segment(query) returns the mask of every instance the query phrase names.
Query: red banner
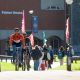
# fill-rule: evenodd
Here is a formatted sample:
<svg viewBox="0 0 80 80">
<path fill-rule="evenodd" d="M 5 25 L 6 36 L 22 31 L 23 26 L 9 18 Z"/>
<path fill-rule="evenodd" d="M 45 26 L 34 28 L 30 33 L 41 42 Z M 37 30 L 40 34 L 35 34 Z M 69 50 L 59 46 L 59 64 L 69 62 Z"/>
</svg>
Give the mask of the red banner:
<svg viewBox="0 0 80 80">
<path fill-rule="evenodd" d="M 34 46 L 34 39 L 33 34 L 32 32 L 28 38 L 30 39 L 30 41 L 33 48 Z"/>
<path fill-rule="evenodd" d="M 69 33 L 70 35 L 69 31 L 69 27 L 70 23 L 69 20 L 70 22 L 69 16 L 66 22 L 66 43 L 69 43 Z"/>
<path fill-rule="evenodd" d="M 22 33 L 25 33 L 25 16 L 24 11 L 23 9 L 22 18 L 22 28 L 21 29 Z"/>
</svg>

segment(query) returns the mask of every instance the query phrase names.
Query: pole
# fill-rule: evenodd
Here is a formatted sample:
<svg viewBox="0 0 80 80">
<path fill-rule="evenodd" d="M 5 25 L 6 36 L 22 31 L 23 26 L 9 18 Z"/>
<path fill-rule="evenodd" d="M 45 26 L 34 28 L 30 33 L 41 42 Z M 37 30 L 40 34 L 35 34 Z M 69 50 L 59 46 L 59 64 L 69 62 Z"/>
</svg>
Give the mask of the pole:
<svg viewBox="0 0 80 80">
<path fill-rule="evenodd" d="M 0 73 L 1 71 L 1 62 L 0 64 Z"/>
<path fill-rule="evenodd" d="M 29 11 L 31 22 L 31 33 L 32 31 L 32 16 L 34 12 L 35 11 L 31 10 Z"/>
<path fill-rule="evenodd" d="M 72 38 L 71 34 L 72 35 L 71 31 L 72 33 L 71 28 L 71 14 L 72 8 L 71 10 L 73 0 L 69 5 L 68 3 L 69 7 L 68 9 L 69 13 L 69 27 L 70 25 L 69 30 L 69 50 L 67 58 L 67 70 L 70 71 L 71 71 L 71 56 L 72 52 L 71 54 L 71 49 L 72 41 L 71 43 L 72 39 Z"/>
<path fill-rule="evenodd" d="M 67 57 L 67 70 L 70 71 L 71 71 L 71 58 L 69 57 Z"/>
</svg>

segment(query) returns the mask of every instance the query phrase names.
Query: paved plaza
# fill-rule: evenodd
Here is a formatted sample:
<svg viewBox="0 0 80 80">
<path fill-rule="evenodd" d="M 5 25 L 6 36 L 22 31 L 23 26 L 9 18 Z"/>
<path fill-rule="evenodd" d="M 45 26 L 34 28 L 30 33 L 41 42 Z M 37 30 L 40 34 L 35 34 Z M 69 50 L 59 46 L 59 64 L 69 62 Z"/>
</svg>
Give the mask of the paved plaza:
<svg viewBox="0 0 80 80">
<path fill-rule="evenodd" d="M 65 71 L 59 70 L 56 70 L 52 71 L 12 71 L 0 72 L 0 80 L 80 80 L 80 71 L 75 72 L 77 71 L 73 72 Z"/>
<path fill-rule="evenodd" d="M 50 70 L 46 71 L 48 70 L 42 71 L 34 71 L 32 67 L 30 70 L 30 71 L 25 70 L 27 71 L 4 71 L 0 72 L 0 80 L 80 80 L 80 71 L 73 71 L 59 70 L 54 70 L 50 71 L 52 70 L 48 71 Z M 54 62 L 52 66 L 52 68 L 54 68 L 60 65 L 59 62 Z M 33 61 L 31 61 L 31 66 L 33 66 Z"/>
</svg>

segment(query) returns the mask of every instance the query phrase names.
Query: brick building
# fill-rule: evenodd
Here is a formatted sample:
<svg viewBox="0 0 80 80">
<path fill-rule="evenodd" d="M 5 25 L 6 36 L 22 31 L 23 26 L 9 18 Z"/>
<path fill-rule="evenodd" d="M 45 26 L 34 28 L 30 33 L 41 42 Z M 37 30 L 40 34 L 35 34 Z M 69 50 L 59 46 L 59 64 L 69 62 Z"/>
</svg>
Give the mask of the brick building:
<svg viewBox="0 0 80 80">
<path fill-rule="evenodd" d="M 0 0 L 0 48 L 1 54 L 4 54 L 3 49 L 4 49 L 8 48 L 6 46 L 6 41 L 10 35 L 11 34 L 13 33 L 13 29 L 16 27 L 19 27 L 21 29 L 22 13 L 23 9 L 25 11 L 26 27 L 26 31 L 30 31 L 32 30 L 31 17 L 32 16 L 38 16 L 38 33 L 34 36 L 40 39 L 42 39 L 42 32 L 45 31 L 47 40 L 48 40 L 48 44 L 52 45 L 54 47 L 52 48 L 57 48 L 65 42 L 65 0 L 5 0 L 7 1 L 3 0 Z M 35 12 L 31 15 L 29 13 L 29 11 L 32 10 Z"/>
</svg>

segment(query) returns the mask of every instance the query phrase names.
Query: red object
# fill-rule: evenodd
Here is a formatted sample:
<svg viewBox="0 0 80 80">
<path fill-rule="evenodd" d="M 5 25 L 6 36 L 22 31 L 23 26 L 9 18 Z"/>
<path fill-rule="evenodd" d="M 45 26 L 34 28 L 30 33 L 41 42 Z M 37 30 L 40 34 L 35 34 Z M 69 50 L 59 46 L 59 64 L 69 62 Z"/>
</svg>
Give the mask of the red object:
<svg viewBox="0 0 80 80">
<path fill-rule="evenodd" d="M 41 70 L 45 70 L 45 64 L 43 62 L 41 65 Z"/>
<path fill-rule="evenodd" d="M 28 48 L 26 47 L 28 46 L 24 46 L 24 49 Z"/>
<path fill-rule="evenodd" d="M 69 16 L 66 23 L 66 42 L 69 43 L 69 27 L 70 23 L 69 20 L 70 22 L 69 18 Z"/>
<path fill-rule="evenodd" d="M 10 47 L 14 41 L 20 40 L 22 43 L 23 45 L 24 43 L 24 38 L 22 34 L 18 33 L 17 34 L 15 33 L 11 35 L 10 38 Z"/>
<path fill-rule="evenodd" d="M 25 33 L 25 16 L 24 11 L 23 9 L 22 18 L 22 28 L 21 29 L 22 33 Z"/>
<path fill-rule="evenodd" d="M 30 41 L 33 48 L 34 46 L 34 39 L 33 34 L 32 32 L 28 38 L 30 39 Z"/>
</svg>

